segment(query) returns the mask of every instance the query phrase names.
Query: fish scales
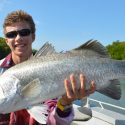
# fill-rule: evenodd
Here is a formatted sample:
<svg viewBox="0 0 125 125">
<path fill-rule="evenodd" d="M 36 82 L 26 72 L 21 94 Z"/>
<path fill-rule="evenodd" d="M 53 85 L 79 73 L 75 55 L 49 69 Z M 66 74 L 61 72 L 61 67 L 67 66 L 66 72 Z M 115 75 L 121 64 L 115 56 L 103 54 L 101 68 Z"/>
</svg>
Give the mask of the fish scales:
<svg viewBox="0 0 125 125">
<path fill-rule="evenodd" d="M 119 70 L 116 69 L 116 64 L 117 60 L 114 64 L 114 59 L 113 61 L 110 59 L 104 58 L 100 59 L 96 58 L 89 58 L 82 56 L 84 57 L 75 56 L 77 57 L 71 57 L 64 59 L 63 57 L 62 60 L 47 61 L 43 62 L 40 60 L 45 60 L 41 58 L 37 59 L 38 60 L 34 62 L 34 60 L 29 61 L 25 62 L 25 66 L 26 65 L 28 66 L 24 69 L 22 68 L 24 64 L 17 65 L 19 66 L 12 68 L 11 67 L 12 73 L 14 71 L 15 75 L 16 76 L 23 81 L 24 77 L 28 78 L 30 77 L 27 77 L 30 73 L 31 79 L 27 79 L 25 80 L 29 82 L 28 83 L 33 80 L 33 79 L 38 78 L 43 82 L 49 77 L 49 79 L 53 79 L 52 81 L 56 82 L 56 77 L 60 78 L 57 80 L 59 81 L 63 80 L 65 78 L 70 74 L 76 72 L 74 73 L 80 74 L 78 73 L 83 73 L 90 77 L 87 81 L 93 80 L 94 79 L 97 84 L 97 88 L 98 88 L 98 84 L 102 83 L 107 80 L 117 78 L 117 73 L 121 71 L 123 68 Z M 16 70 L 14 68 L 18 69 L 19 74 L 16 72 L 14 70 Z M 22 75 L 21 72 L 21 68 L 22 70 Z M 20 77 L 20 76 L 24 76 L 21 78 Z M 24 73 L 25 75 L 25 76 L 23 75 Z M 110 77 L 110 78 L 107 77 L 111 76 Z M 121 77 L 123 77 L 122 75 Z"/>
<path fill-rule="evenodd" d="M 96 41 L 89 41 L 79 47 L 67 52 L 61 53 L 56 53 L 50 45 L 44 46 L 41 50 L 45 54 L 38 52 L 37 55 L 26 61 L 22 63 L 18 64 L 7 70 L 0 76 L 0 92 L 3 96 L 0 99 L 0 113 L 7 113 L 18 110 L 26 108 L 29 106 L 33 106 L 46 100 L 58 97 L 64 94 L 65 92 L 63 80 L 68 77 L 73 72 L 77 78 L 77 87 L 81 86 L 78 79 L 80 73 L 84 73 L 86 77 L 86 89 L 90 88 L 90 81 L 95 79 L 96 87 L 96 91 L 115 99 L 120 99 L 121 95 L 120 85 L 118 79 L 124 78 L 125 74 L 125 61 L 121 61 L 110 59 L 105 49 L 101 44 Z M 4 85 L 15 84 L 11 88 L 12 91 L 8 91 L 4 92 Z M 12 101 L 13 99 L 13 103 L 11 103 Z M 47 51 L 52 50 L 49 52 Z"/>
</svg>

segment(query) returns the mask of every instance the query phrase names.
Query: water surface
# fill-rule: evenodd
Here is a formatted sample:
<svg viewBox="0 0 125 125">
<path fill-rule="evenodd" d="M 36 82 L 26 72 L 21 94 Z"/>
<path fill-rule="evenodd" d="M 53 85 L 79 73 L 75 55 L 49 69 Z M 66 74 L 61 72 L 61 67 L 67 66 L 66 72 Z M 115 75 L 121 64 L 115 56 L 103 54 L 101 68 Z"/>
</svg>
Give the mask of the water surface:
<svg viewBox="0 0 125 125">
<path fill-rule="evenodd" d="M 125 109 L 125 81 L 121 80 L 121 82 L 120 80 L 122 93 L 120 100 L 115 100 L 108 97 L 104 95 L 97 92 L 96 92 L 89 97 L 100 101 L 101 101 L 115 105 L 122 107 L 124 107 Z M 122 111 L 118 109 L 114 109 L 114 108 L 108 106 L 108 108 L 105 104 L 104 107 L 110 110 L 113 110 L 119 112 L 123 114 L 125 114 L 125 111 Z M 77 103 L 79 106 L 81 104 L 80 101 L 76 101 L 78 102 L 74 102 Z M 92 105 L 94 106 L 96 104 L 98 103 L 96 103 L 93 105 L 93 104 L 90 105 Z"/>
</svg>

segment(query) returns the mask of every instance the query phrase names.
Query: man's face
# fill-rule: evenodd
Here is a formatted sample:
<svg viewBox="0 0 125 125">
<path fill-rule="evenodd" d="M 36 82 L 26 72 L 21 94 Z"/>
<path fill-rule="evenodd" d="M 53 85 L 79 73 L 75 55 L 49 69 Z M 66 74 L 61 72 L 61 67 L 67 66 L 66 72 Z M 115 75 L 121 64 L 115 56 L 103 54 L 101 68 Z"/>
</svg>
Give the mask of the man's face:
<svg viewBox="0 0 125 125">
<path fill-rule="evenodd" d="M 5 28 L 5 37 L 7 45 L 9 46 L 11 50 L 13 55 L 19 56 L 23 57 L 21 56 L 26 56 L 24 57 L 31 55 L 32 51 L 32 42 L 33 42 L 35 38 L 35 34 L 32 33 L 30 27 L 27 23 L 23 22 L 20 22 L 16 23 L 12 24 L 14 25 L 8 26 Z"/>
</svg>

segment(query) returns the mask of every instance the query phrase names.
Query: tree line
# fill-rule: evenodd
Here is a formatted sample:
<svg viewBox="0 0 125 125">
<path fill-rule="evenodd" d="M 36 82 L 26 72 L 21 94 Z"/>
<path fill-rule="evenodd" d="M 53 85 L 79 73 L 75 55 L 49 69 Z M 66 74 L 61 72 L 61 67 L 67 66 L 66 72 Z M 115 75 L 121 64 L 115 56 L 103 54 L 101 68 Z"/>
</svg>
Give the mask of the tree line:
<svg viewBox="0 0 125 125">
<path fill-rule="evenodd" d="M 4 58 L 9 52 L 10 54 L 10 49 L 7 45 L 4 38 L 0 37 L 0 59 Z"/>
<path fill-rule="evenodd" d="M 107 45 L 106 47 L 108 51 L 108 52 L 111 56 L 111 58 L 119 60 L 121 60 L 125 59 L 125 41 L 120 41 L 119 40 L 112 42 L 112 44 L 111 45 Z"/>
<path fill-rule="evenodd" d="M 122 60 L 125 59 L 125 41 L 121 41 L 117 40 L 117 41 L 112 42 L 112 44 L 106 46 L 108 52 L 112 59 Z M 7 45 L 4 38 L 0 37 L 0 59 L 4 58 L 6 56 L 10 53 L 10 49 Z M 33 55 L 34 54 L 38 51 L 35 49 L 31 50 L 33 51 Z"/>
</svg>

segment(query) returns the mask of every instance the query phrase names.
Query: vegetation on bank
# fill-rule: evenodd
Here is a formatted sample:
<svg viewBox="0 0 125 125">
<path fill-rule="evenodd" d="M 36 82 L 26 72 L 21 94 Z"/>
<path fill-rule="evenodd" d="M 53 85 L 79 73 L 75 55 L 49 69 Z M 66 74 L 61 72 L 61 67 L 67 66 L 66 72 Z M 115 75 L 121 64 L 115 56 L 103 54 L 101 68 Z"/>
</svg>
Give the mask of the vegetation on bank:
<svg viewBox="0 0 125 125">
<path fill-rule="evenodd" d="M 4 58 L 10 51 L 10 50 L 6 43 L 4 38 L 0 37 L 0 59 Z"/>
<path fill-rule="evenodd" d="M 10 49 L 6 43 L 4 38 L 0 37 L 0 59 L 2 59 L 10 53 Z M 33 51 L 33 55 L 34 54 L 38 51 L 35 49 L 31 50 Z"/>
<path fill-rule="evenodd" d="M 112 44 L 111 45 L 107 45 L 106 47 L 108 51 L 111 56 L 111 58 L 121 60 L 125 59 L 125 41 L 120 41 L 119 40 L 112 42 Z M 0 59 L 4 58 L 6 56 L 10 53 L 10 50 L 6 43 L 4 38 L 0 37 Z M 37 50 L 35 49 L 33 49 L 33 54 L 35 54 Z"/>
<path fill-rule="evenodd" d="M 121 60 L 125 59 L 125 41 L 120 41 L 118 40 L 114 42 L 113 41 L 111 45 L 106 46 L 106 47 L 108 51 L 111 56 L 111 58 Z"/>
</svg>

